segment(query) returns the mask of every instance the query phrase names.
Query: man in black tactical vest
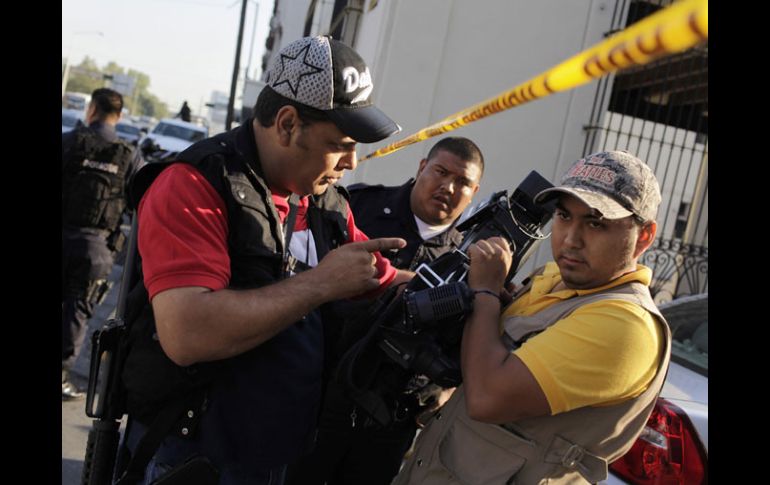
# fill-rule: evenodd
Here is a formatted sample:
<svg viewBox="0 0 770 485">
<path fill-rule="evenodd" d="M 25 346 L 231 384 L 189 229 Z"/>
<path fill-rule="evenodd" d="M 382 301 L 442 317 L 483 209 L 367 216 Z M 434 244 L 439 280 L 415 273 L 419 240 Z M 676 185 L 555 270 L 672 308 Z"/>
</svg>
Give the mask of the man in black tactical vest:
<svg viewBox="0 0 770 485">
<path fill-rule="evenodd" d="M 312 446 L 322 388 L 324 334 L 320 306 L 342 298 L 376 294 L 390 284 L 408 280 L 412 274 L 396 270 L 379 252 L 402 248 L 405 241 L 395 238 L 369 240 L 356 226 L 343 189 L 335 185 L 345 171 L 356 168 L 356 142 L 373 143 L 394 134 L 401 128 L 369 101 L 373 86 L 368 68 L 358 54 L 341 42 L 322 36 L 302 38 L 283 47 L 267 74 L 267 82 L 254 107 L 255 118 L 232 130 L 197 143 L 178 155 L 177 163 L 149 164 L 137 174 L 130 190 L 130 202 L 138 206 L 139 279 L 128 296 L 125 320 L 130 329 L 127 359 L 121 376 L 127 392 L 128 423 L 116 473 L 123 483 L 216 483 L 224 485 L 283 484 L 286 467 Z"/>
<path fill-rule="evenodd" d="M 113 263 L 113 254 L 121 249 L 123 238 L 120 228 L 123 212 L 126 206 L 125 189 L 128 178 L 136 171 L 142 160 L 132 147 L 117 137 L 115 126 L 120 119 L 124 101 L 120 93 L 101 87 L 93 91 L 86 115 L 86 125 L 79 125 L 73 130 L 62 135 L 62 399 L 75 399 L 84 396 L 69 379 L 69 370 L 75 361 L 81 348 L 88 320 L 92 315 L 95 304 L 103 297 L 109 287 L 107 282 Z"/>
<path fill-rule="evenodd" d="M 407 241 L 406 247 L 384 253 L 395 267 L 413 271 L 422 263 L 428 263 L 459 246 L 463 237 L 455 228 L 459 218 L 477 192 L 484 167 L 482 152 L 471 140 L 461 137 L 446 137 L 437 142 L 420 162 L 416 177 L 399 186 L 356 184 L 348 187 L 351 197 L 350 204 L 359 227 L 370 237 L 400 237 Z M 291 468 L 288 484 L 293 485 L 357 485 L 387 485 L 397 473 L 405 453 L 409 449 L 417 429 L 416 416 L 428 407 L 437 408 L 439 393 L 435 386 L 393 390 L 393 399 L 400 403 L 391 407 L 398 410 L 398 416 L 388 427 L 379 424 L 347 396 L 344 384 L 332 379 L 328 384 L 324 400 L 315 451 Z M 330 327 L 347 336 L 356 330 L 337 328 L 355 326 L 361 313 L 367 310 L 348 304 L 344 315 Z M 338 359 L 345 350 L 349 338 L 337 338 L 338 346 L 330 353 Z M 416 394 L 427 402 L 417 402 Z"/>
</svg>

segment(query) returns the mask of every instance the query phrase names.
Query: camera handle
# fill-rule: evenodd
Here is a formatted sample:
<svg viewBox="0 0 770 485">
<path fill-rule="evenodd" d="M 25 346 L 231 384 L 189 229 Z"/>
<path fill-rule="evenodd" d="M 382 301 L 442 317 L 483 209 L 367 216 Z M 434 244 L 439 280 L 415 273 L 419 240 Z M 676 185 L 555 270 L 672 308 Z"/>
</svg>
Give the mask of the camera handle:
<svg viewBox="0 0 770 485">
<path fill-rule="evenodd" d="M 428 263 L 421 263 L 415 271 L 416 275 L 430 288 L 446 285 L 454 281 L 462 282 L 466 280 L 470 259 L 463 251 L 456 249 L 451 253 L 461 260 L 456 264 L 456 268 L 443 279 Z M 459 276 L 455 277 L 459 270 Z"/>
</svg>

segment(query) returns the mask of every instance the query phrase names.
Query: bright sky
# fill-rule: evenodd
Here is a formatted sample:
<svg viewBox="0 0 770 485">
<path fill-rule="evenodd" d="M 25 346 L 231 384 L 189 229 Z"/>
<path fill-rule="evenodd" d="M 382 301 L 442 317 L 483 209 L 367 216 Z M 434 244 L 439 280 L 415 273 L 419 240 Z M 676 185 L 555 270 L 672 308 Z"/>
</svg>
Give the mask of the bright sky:
<svg viewBox="0 0 770 485">
<path fill-rule="evenodd" d="M 217 90 L 229 94 L 234 64 L 242 0 L 62 0 L 62 57 L 66 58 L 71 52 L 73 66 L 79 64 L 85 56 L 91 57 L 102 68 L 111 60 L 123 67 L 136 69 L 150 76 L 149 91 L 168 104 L 169 110 L 174 114 L 186 99 L 194 114 L 206 114 L 204 103 L 209 102 L 212 91 Z M 261 75 L 261 62 L 274 0 L 248 0 L 240 62 L 241 74 L 249 64 L 249 53 L 252 53 L 249 73 L 252 77 Z M 253 36 L 255 10 L 258 10 L 256 35 Z M 236 107 L 239 103 L 240 88 L 236 98 Z"/>
</svg>

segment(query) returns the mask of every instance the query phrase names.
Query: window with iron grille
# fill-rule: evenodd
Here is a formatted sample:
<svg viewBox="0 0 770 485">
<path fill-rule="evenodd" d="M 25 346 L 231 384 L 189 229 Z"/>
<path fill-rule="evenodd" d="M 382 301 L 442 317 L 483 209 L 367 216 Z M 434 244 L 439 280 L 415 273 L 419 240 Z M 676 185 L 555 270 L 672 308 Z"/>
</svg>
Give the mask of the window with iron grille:
<svg viewBox="0 0 770 485">
<path fill-rule="evenodd" d="M 667 301 L 677 296 L 708 292 L 708 46 L 706 45 L 601 79 L 597 86 L 594 104 L 586 129 L 584 155 L 597 151 L 619 149 L 629 151 L 643 160 L 654 170 L 660 184 L 663 198 L 657 217 L 658 233 L 654 246 L 643 255 L 639 262 L 653 268 L 654 278 L 651 289 L 657 302 Z M 671 4 L 671 0 L 616 0 L 613 28 L 608 36 Z"/>
</svg>

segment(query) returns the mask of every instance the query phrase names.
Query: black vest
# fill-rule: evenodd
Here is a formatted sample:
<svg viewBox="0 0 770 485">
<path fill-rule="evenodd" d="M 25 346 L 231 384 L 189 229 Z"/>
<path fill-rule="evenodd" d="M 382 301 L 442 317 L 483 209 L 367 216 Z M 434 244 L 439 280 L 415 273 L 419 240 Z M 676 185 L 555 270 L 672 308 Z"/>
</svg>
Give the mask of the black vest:
<svg viewBox="0 0 770 485">
<path fill-rule="evenodd" d="M 75 129 L 75 141 L 72 151 L 62 159 L 62 223 L 66 226 L 105 229 L 113 232 L 119 227 L 121 216 L 125 207 L 125 181 L 126 173 L 131 162 L 133 149 L 123 141 L 107 141 L 90 128 L 81 125 Z"/>
<path fill-rule="evenodd" d="M 353 211 L 357 227 L 370 238 L 389 237 L 400 237 L 407 241 L 406 247 L 396 250 L 387 251 L 383 253 L 395 267 L 413 271 L 423 262 L 431 262 L 443 254 L 459 246 L 462 241 L 462 234 L 455 229 L 456 222 L 444 232 L 424 241 L 419 233 L 410 204 L 411 192 L 416 182 L 413 178 L 402 185 L 389 187 L 381 185 L 353 184 L 347 188 L 350 194 L 350 206 Z"/>
<path fill-rule="evenodd" d="M 182 368 L 175 365 L 163 353 L 154 335 L 155 325 L 146 290 L 140 280 L 129 297 L 126 320 L 131 326 L 129 341 L 131 347 L 122 376 L 128 392 L 128 411 L 135 416 L 145 415 L 160 402 L 199 387 L 207 388 L 207 404 L 199 428 L 200 450 L 216 464 L 236 463 L 240 466 L 271 466 L 291 462 L 306 449 L 316 424 L 320 395 L 323 364 L 323 329 L 318 311 L 313 312 L 254 349 L 230 359 Z M 221 196 L 226 205 L 229 231 L 228 250 L 231 262 L 231 279 L 229 288 L 255 288 L 276 282 L 284 277 L 281 226 L 269 191 L 261 173 L 250 124 L 195 144 L 180 154 L 179 159 L 196 167 Z M 313 233 L 319 260 L 330 250 L 347 241 L 347 203 L 340 190 L 329 189 L 323 195 L 311 197 L 307 224 Z M 166 165 L 150 163 L 138 173 L 132 185 L 132 202 L 138 202 L 145 190 Z"/>
<path fill-rule="evenodd" d="M 411 179 L 399 186 L 354 184 L 347 187 L 350 194 L 350 206 L 355 218 L 356 226 L 371 238 L 398 237 L 408 241 L 404 248 L 382 252 L 395 268 L 414 271 L 423 263 L 430 263 L 442 255 L 460 246 L 463 236 L 455 228 L 455 223 L 444 232 L 427 240 L 422 239 L 416 224 L 410 201 L 415 179 Z M 369 378 L 383 394 L 391 412 L 395 408 L 394 401 L 399 400 L 399 419 L 404 421 L 399 426 L 414 426 L 412 419 L 421 409 L 414 400 L 414 394 L 404 394 L 406 382 L 411 375 L 400 366 L 386 358 L 381 352 L 377 351 L 360 357 L 357 362 L 358 376 L 365 375 L 363 369 L 375 369 Z M 333 321 L 325 321 L 325 332 L 331 343 L 327 346 L 327 360 L 331 356 L 335 363 L 369 332 L 373 318 L 371 301 L 349 300 L 336 303 L 335 308 L 338 317 Z M 346 410 L 353 411 L 358 404 L 354 404 L 346 397 L 341 397 L 349 384 L 346 377 L 339 371 L 334 374 L 337 380 L 329 384 L 339 390 L 329 392 L 326 408 L 334 407 L 338 412 Z M 371 426 L 372 418 L 366 415 L 363 426 Z M 409 409 L 408 416 L 404 409 Z"/>
</svg>

